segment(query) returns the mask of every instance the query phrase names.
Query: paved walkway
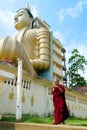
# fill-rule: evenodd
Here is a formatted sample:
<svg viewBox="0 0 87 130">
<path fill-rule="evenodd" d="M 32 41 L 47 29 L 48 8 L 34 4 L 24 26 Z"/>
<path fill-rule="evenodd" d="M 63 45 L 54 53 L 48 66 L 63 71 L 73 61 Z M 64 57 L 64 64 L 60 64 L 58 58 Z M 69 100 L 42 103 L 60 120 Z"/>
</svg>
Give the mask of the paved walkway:
<svg viewBox="0 0 87 130">
<path fill-rule="evenodd" d="M 4 122 L 0 122 L 0 130 L 87 130 L 87 127 L 79 126 L 64 125 L 45 125 L 47 124 L 43 125 L 45 124 L 40 124 L 26 123 L 14 123 Z"/>
</svg>

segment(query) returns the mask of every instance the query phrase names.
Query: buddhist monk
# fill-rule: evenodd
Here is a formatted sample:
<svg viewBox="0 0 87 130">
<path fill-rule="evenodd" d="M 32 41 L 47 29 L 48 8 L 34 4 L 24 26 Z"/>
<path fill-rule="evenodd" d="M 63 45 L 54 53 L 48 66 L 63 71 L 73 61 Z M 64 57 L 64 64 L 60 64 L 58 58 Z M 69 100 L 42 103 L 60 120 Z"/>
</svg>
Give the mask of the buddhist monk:
<svg viewBox="0 0 87 130">
<path fill-rule="evenodd" d="M 65 99 L 65 89 L 63 85 L 59 83 L 59 80 L 57 80 L 53 83 L 53 87 L 52 91 L 53 97 L 54 111 L 54 123 L 52 124 L 56 125 L 61 123 L 65 123 L 63 122 L 69 117 L 69 113 L 67 107 Z"/>
</svg>

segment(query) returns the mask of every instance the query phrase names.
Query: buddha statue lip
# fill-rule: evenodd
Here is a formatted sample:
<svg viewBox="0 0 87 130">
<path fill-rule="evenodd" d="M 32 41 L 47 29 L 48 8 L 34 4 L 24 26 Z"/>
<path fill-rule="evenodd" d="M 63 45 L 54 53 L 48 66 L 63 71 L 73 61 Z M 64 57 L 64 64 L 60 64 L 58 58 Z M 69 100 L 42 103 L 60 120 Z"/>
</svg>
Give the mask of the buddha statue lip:
<svg viewBox="0 0 87 130">
<path fill-rule="evenodd" d="M 16 34 L 11 37 L 7 36 L 3 38 L 0 39 L 0 61 L 6 60 L 7 61 L 13 61 L 9 63 L 11 63 L 15 64 L 17 67 L 17 58 L 21 58 L 23 62 L 23 69 L 29 73 L 36 74 L 36 70 L 45 70 L 49 68 L 50 64 L 50 51 L 49 53 L 50 48 L 49 46 L 50 40 L 50 36 L 49 29 L 45 28 L 46 27 L 42 25 L 42 23 L 40 24 L 41 20 L 40 22 L 36 21 L 36 18 L 34 19 L 32 14 L 29 8 L 26 7 L 19 10 L 15 13 L 14 20 L 14 24 L 15 28 L 19 31 Z M 10 44 L 10 49 L 9 47 Z"/>
</svg>

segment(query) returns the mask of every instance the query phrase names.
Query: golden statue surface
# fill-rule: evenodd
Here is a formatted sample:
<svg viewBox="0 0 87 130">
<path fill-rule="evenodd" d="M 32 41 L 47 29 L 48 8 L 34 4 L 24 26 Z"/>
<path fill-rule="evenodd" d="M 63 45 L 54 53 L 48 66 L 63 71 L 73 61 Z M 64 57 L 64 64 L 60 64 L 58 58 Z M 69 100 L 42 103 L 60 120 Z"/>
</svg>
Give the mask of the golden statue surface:
<svg viewBox="0 0 87 130">
<path fill-rule="evenodd" d="M 49 46 L 50 42 L 50 36 L 49 29 L 45 28 L 42 24 L 40 25 L 38 24 L 37 19 L 37 18 L 35 19 L 32 14 L 29 8 L 30 7 L 26 7 L 19 10 L 15 13 L 14 20 L 14 24 L 15 28 L 19 31 L 16 34 L 11 37 L 7 36 L 3 38 L 0 38 L 0 61 L 7 62 L 17 65 L 17 58 L 21 58 L 23 62 L 23 69 L 28 72 L 34 74 L 36 74 L 36 70 L 44 70 L 48 68 L 50 64 L 50 58 L 49 54 L 50 48 Z"/>
</svg>

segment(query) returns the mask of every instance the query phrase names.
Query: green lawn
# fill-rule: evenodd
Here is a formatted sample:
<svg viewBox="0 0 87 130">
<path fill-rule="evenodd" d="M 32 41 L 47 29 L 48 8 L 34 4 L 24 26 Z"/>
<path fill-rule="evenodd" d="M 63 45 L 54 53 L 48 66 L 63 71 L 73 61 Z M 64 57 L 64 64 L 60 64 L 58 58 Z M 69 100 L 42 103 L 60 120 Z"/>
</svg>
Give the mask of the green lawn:
<svg viewBox="0 0 87 130">
<path fill-rule="evenodd" d="M 53 117 L 49 116 L 50 117 L 42 117 L 31 115 L 22 115 L 22 120 L 21 118 L 20 122 L 29 123 L 35 123 L 48 124 L 52 124 L 54 120 L 53 121 Z M 87 119 L 76 118 L 74 117 L 70 117 L 64 122 L 68 125 L 72 125 L 83 126 L 87 126 Z M 11 115 L 8 116 L 4 115 L 1 121 L 15 122 L 17 122 L 16 117 Z"/>
</svg>

